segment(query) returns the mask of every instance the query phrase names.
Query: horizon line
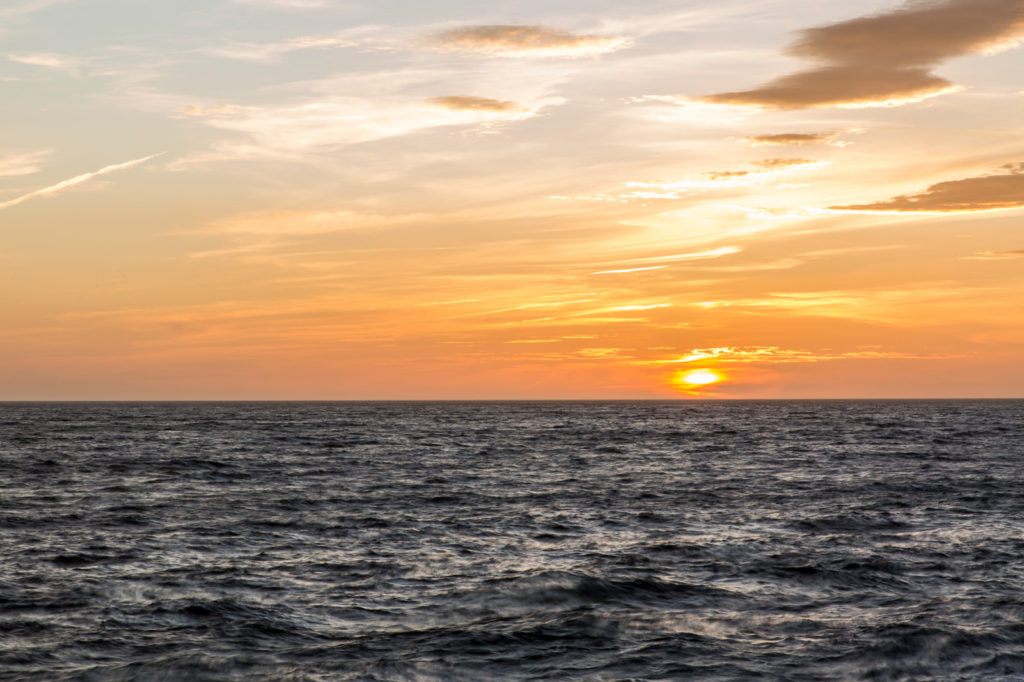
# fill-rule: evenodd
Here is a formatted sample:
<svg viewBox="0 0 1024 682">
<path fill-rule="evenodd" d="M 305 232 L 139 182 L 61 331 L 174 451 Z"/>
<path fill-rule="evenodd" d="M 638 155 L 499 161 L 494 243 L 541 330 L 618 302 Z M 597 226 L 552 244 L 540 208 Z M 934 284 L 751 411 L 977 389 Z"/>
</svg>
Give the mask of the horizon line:
<svg viewBox="0 0 1024 682">
<path fill-rule="evenodd" d="M 822 402 L 826 401 L 845 402 L 868 401 L 934 402 L 943 401 L 1023 401 L 1024 396 L 1008 397 L 961 397 L 792 397 L 788 398 L 744 397 L 676 397 L 654 398 L 365 398 L 302 398 L 298 399 L 284 398 L 212 398 L 191 399 L 187 398 L 107 399 L 0 399 L 0 405 L 11 404 L 59 404 L 172 403 L 379 403 L 519 403 L 542 402 L 550 403 L 609 402 L 669 402 L 676 403 L 711 402 L 786 402 L 809 401 Z"/>
</svg>

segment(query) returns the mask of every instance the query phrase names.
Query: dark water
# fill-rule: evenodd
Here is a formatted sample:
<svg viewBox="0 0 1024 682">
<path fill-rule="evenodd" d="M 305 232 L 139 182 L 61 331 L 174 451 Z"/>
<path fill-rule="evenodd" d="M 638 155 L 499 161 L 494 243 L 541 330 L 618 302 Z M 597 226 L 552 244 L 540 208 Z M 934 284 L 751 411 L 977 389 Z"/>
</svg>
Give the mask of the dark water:
<svg viewBox="0 0 1024 682">
<path fill-rule="evenodd" d="M 1024 401 L 956 402 L 80 404 L 0 404 L 0 678 L 15 680 L 327 680 L 1024 679 Z"/>
</svg>

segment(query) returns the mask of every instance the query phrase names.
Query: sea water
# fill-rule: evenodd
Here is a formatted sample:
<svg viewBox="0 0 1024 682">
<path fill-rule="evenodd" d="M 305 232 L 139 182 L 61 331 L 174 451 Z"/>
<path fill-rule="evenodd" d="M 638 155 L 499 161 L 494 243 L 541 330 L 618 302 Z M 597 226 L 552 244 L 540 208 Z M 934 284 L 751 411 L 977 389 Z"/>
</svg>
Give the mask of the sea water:
<svg viewBox="0 0 1024 682">
<path fill-rule="evenodd" d="M 0 680 L 675 680 L 1024 679 L 1024 401 L 828 401 L 676 402 L 193 403 L 0 404 Z"/>
</svg>

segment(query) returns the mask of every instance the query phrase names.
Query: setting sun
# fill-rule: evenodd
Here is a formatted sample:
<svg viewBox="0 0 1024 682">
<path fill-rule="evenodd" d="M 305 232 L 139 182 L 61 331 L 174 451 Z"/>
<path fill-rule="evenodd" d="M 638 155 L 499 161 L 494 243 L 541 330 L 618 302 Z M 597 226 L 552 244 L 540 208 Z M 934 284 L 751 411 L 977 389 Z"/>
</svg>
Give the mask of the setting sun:
<svg viewBox="0 0 1024 682">
<path fill-rule="evenodd" d="M 691 387 L 702 386 L 719 382 L 723 379 L 722 375 L 710 369 L 699 369 L 686 372 L 679 375 L 677 381 L 681 384 L 687 387 Z"/>
</svg>

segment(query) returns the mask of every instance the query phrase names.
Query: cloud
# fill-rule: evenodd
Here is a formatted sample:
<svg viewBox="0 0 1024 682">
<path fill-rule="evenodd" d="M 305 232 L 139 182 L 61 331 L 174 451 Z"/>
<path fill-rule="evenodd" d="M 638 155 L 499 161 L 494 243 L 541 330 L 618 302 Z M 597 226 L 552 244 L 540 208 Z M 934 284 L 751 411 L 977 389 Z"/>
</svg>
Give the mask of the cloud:
<svg viewBox="0 0 1024 682">
<path fill-rule="evenodd" d="M 34 191 L 4 202 L 0 202 L 0 211 L 20 204 L 33 198 L 55 194 L 69 188 L 86 182 L 100 176 L 137 166 L 161 155 L 155 154 L 149 156 L 118 164 L 110 165 L 93 172 L 82 174 L 39 190 Z"/>
<path fill-rule="evenodd" d="M 806 363 L 840 360 L 881 359 L 944 359 L 952 357 L 962 357 L 945 354 L 930 354 L 908 353 L 879 350 L 861 350 L 846 352 L 816 352 L 804 350 L 786 349 L 775 346 L 748 346 L 746 347 L 720 347 L 691 349 L 688 354 L 677 359 L 648 362 L 642 364 L 673 364 L 697 362 L 712 360 L 733 363 L 758 363 L 773 364 Z"/>
<path fill-rule="evenodd" d="M 824 144 L 835 146 L 844 146 L 848 143 L 837 141 L 839 131 L 816 133 L 789 133 L 756 135 L 745 138 L 748 143 L 754 146 L 802 146 Z"/>
<path fill-rule="evenodd" d="M 751 171 L 712 171 L 705 174 L 710 180 L 727 180 L 733 178 L 745 177 L 750 175 Z"/>
<path fill-rule="evenodd" d="M 29 0 L 24 2 L 10 4 L 0 9 L 0 19 L 9 19 L 29 14 L 43 10 L 50 6 L 60 4 L 65 4 L 76 0 Z"/>
<path fill-rule="evenodd" d="M 754 89 L 709 95 L 698 99 L 711 103 L 781 109 L 817 107 L 850 107 L 895 105 L 924 99 L 960 89 L 957 85 L 932 73 L 932 69 L 950 58 L 1009 47 L 1024 35 L 1024 0 L 947 0 L 943 2 L 911 2 L 894 11 L 804 30 L 787 51 L 791 55 L 819 62 L 822 66 L 784 76 Z"/>
<path fill-rule="evenodd" d="M 817 162 L 808 159 L 798 158 L 769 158 L 753 162 L 755 166 L 771 170 L 782 169 L 811 164 L 816 164 Z"/>
<path fill-rule="evenodd" d="M 938 310 L 963 309 L 965 300 L 976 300 L 980 297 L 990 297 L 1001 290 L 996 287 L 972 287 L 949 281 L 923 281 L 914 283 L 906 283 L 895 289 L 856 289 L 788 292 L 767 292 L 758 298 L 698 301 L 694 305 L 705 309 L 731 308 L 769 316 L 790 314 L 881 321 L 897 325 L 913 324 L 912 317 L 924 319 Z"/>
<path fill-rule="evenodd" d="M 432 98 L 427 102 L 435 106 L 454 111 L 512 112 L 520 112 L 524 110 L 514 101 L 506 101 L 474 96 L 443 96 Z"/>
<path fill-rule="evenodd" d="M 29 0 L 21 2 L 6 0 L 0 4 L 0 37 L 10 31 L 15 24 L 23 22 L 34 13 L 43 11 L 52 6 L 76 2 L 78 0 Z"/>
<path fill-rule="evenodd" d="M 1008 172 L 942 182 L 929 186 L 925 191 L 914 194 L 900 195 L 888 200 L 867 204 L 828 207 L 832 210 L 860 212 L 969 212 L 1024 207 L 1024 162 L 1002 166 Z"/>
<path fill-rule="evenodd" d="M 7 58 L 11 61 L 25 65 L 36 66 L 66 70 L 74 70 L 81 65 L 82 60 L 77 58 L 51 53 L 35 53 L 13 54 L 7 54 Z"/>
<path fill-rule="evenodd" d="M 245 134 L 250 138 L 247 142 L 224 142 L 217 145 L 212 159 L 231 159 L 265 156 L 293 157 L 304 152 L 395 137 L 444 126 L 482 125 L 521 120 L 534 116 L 543 105 L 561 103 L 557 98 L 550 98 L 532 107 L 509 108 L 497 100 L 465 97 L 438 98 L 427 102 L 392 96 L 376 98 L 329 96 L 290 104 L 284 103 L 277 106 L 225 108 L 221 106 L 210 109 L 200 107 L 182 109 L 181 114 L 202 117 L 208 126 Z"/>
<path fill-rule="evenodd" d="M 12 156 L 0 157 L 0 177 L 7 177 L 29 175 L 37 172 L 41 169 L 38 164 L 41 160 L 50 154 L 51 150 L 43 150 L 34 152 L 16 154 Z"/>
<path fill-rule="evenodd" d="M 993 251 L 981 252 L 966 258 L 969 260 L 1003 260 L 1020 258 L 1024 258 L 1024 249 L 1020 250 L 1004 251 Z"/>
<path fill-rule="evenodd" d="M 626 47 L 631 43 L 628 39 L 620 37 L 573 33 L 559 29 L 541 26 L 517 25 L 484 25 L 459 28 L 434 34 L 427 41 L 436 49 L 447 51 L 462 51 L 505 56 L 574 57 L 590 56 L 610 52 Z"/>
<path fill-rule="evenodd" d="M 187 105 L 179 108 L 173 118 L 195 117 L 204 118 L 211 118 L 221 116 L 231 116 L 239 112 L 243 111 L 248 107 L 230 104 L 219 104 L 217 105 Z"/>
<path fill-rule="evenodd" d="M 696 191 L 703 191 L 763 185 L 795 173 L 819 169 L 828 166 L 829 162 L 798 158 L 770 158 L 754 162 L 758 170 L 745 170 L 711 171 L 703 173 L 699 177 L 673 181 L 641 182 L 637 181 L 627 182 L 628 191 L 617 196 L 619 200 L 677 199 L 690 195 Z"/>
<path fill-rule="evenodd" d="M 350 230 L 386 227 L 412 223 L 429 217 L 418 214 L 385 215 L 342 210 L 326 211 L 276 211 L 252 212 L 217 221 L 202 233 L 211 232 L 241 235 L 302 236 L 324 234 Z"/>
<path fill-rule="evenodd" d="M 674 254 L 659 256 L 647 257 L 624 260 L 617 262 L 628 263 L 656 262 L 673 261 L 685 261 L 711 259 L 732 255 L 741 252 L 742 249 L 732 246 L 726 246 L 705 251 Z"/>
<path fill-rule="evenodd" d="M 222 47 L 208 48 L 203 52 L 214 56 L 232 59 L 251 61 L 271 61 L 282 55 L 297 51 L 313 49 L 341 48 L 356 47 L 360 45 L 358 41 L 340 35 L 330 36 L 324 36 L 306 35 L 271 43 L 231 43 Z"/>
<path fill-rule="evenodd" d="M 597 275 L 616 274 L 620 274 L 644 271 L 659 270 L 667 268 L 669 266 L 660 265 L 662 266 L 653 266 L 619 269 L 598 271 L 589 274 Z"/>
<path fill-rule="evenodd" d="M 231 0 L 237 4 L 252 5 L 273 7 L 285 9 L 315 9 L 328 7 L 332 6 L 330 0 Z"/>
</svg>

